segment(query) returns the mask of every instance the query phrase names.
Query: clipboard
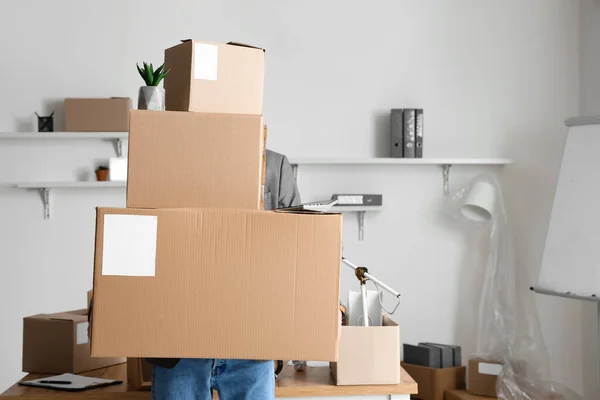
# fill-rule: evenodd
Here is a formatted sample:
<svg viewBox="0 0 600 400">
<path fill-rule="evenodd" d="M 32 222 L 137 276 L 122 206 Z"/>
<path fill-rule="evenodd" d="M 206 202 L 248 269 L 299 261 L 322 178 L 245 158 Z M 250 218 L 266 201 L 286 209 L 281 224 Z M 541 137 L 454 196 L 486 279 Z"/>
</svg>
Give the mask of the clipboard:
<svg viewBox="0 0 600 400">
<path fill-rule="evenodd" d="M 102 387 L 124 383 L 119 380 L 99 378 L 82 376 L 68 373 L 64 374 L 48 377 L 27 381 L 17 383 L 22 386 L 26 386 L 58 390 L 62 391 L 77 392 Z M 45 381 L 64 381 L 72 382 L 69 384 L 56 384 L 48 383 Z"/>
</svg>

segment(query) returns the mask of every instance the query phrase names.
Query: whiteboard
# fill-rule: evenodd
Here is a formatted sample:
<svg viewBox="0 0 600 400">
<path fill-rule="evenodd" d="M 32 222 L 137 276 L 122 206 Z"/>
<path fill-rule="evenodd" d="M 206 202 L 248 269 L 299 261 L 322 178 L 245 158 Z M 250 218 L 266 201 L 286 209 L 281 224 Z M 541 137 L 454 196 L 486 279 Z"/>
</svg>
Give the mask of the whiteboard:
<svg viewBox="0 0 600 400">
<path fill-rule="evenodd" d="M 594 296 L 600 297 L 600 124 L 595 125 L 573 126 L 569 129 L 555 196 L 538 282 L 539 288 L 558 293 L 585 297 Z"/>
</svg>

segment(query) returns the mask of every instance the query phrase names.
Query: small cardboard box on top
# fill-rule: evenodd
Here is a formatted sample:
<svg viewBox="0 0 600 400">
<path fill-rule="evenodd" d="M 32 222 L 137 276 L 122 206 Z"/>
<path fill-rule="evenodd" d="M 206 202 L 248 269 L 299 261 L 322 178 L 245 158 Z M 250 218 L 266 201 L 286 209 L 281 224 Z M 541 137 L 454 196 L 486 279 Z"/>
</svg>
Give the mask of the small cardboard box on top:
<svg viewBox="0 0 600 400">
<path fill-rule="evenodd" d="M 98 208 L 97 213 L 94 280 L 94 305 L 92 331 L 92 356 L 264 359 L 289 359 L 333 361 L 337 360 L 339 327 L 338 312 L 342 217 L 338 214 L 296 214 L 265 211 L 196 208 L 182 209 L 134 209 Z"/>
<path fill-rule="evenodd" d="M 126 358 L 91 358 L 90 353 L 90 347 L 87 330 L 88 326 L 87 309 L 51 314 L 40 314 L 24 318 L 23 323 L 23 353 L 22 366 L 24 372 L 52 374 L 71 373 L 77 373 L 96 369 L 125 362 Z"/>
<path fill-rule="evenodd" d="M 477 395 L 491 397 L 496 397 L 496 391 L 497 377 L 501 372 L 503 367 L 502 363 L 497 361 L 478 358 L 469 359 L 468 370 L 468 392 Z"/>
<path fill-rule="evenodd" d="M 187 111 L 213 113 L 245 114 L 262 115 L 265 66 L 265 51 L 259 48 L 239 43 L 232 42 L 225 44 L 206 42 L 195 40 L 184 40 L 183 43 L 165 50 L 165 70 L 171 70 L 164 80 L 166 95 L 166 111 Z"/>
<path fill-rule="evenodd" d="M 330 364 L 331 371 L 336 380 L 336 385 L 360 385 L 397 384 L 401 382 L 400 357 L 400 341 L 398 325 L 385 314 L 381 326 L 366 327 L 362 326 L 341 326 L 338 361 Z"/>
<path fill-rule="evenodd" d="M 404 369 L 418 384 L 418 393 L 411 397 L 423 400 L 444 400 L 444 392 L 450 390 L 465 389 L 466 385 L 466 369 L 464 366 L 447 368 L 434 368 L 405 363 L 401 364 Z"/>
<path fill-rule="evenodd" d="M 65 131 L 72 132 L 127 132 L 129 128 L 129 113 L 132 107 L 132 102 L 130 98 L 65 98 L 64 105 Z"/>
<path fill-rule="evenodd" d="M 127 194 L 126 206 L 130 208 L 160 208 L 205 207 L 258 210 L 262 208 L 263 190 L 263 162 L 265 129 L 261 115 L 239 115 L 157 111 L 132 111 L 130 121 Z"/>
</svg>

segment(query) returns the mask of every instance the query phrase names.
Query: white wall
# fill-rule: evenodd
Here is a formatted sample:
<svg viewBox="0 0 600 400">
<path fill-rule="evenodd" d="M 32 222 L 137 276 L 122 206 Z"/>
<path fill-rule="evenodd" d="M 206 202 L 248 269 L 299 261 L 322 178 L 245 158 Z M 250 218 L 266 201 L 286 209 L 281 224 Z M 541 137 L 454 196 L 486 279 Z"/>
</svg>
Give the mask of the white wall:
<svg viewBox="0 0 600 400">
<path fill-rule="evenodd" d="M 295 156 L 334 156 L 355 157 L 388 156 L 389 116 L 390 107 L 425 107 L 425 153 L 427 157 L 510 156 L 518 162 L 505 173 L 506 190 L 521 263 L 533 273 L 537 272 L 565 133 L 563 118 L 577 113 L 579 100 L 579 3 L 556 0 L 508 1 L 455 0 L 352 2 L 344 1 L 264 2 L 172 0 L 168 2 L 108 0 L 101 3 L 60 0 L 50 2 L 4 1 L 0 21 L 0 48 L 2 52 L 3 90 L 0 99 L 0 130 L 28 129 L 31 113 L 55 110 L 61 117 L 60 100 L 68 96 L 135 96 L 141 82 L 134 67 L 135 61 L 161 62 L 163 49 L 189 37 L 218 41 L 237 40 L 267 47 L 265 110 L 270 148 Z M 387 207 L 384 212 L 366 217 L 366 240 L 358 243 L 354 216 L 345 218 L 345 255 L 358 263 L 366 263 L 372 272 L 403 293 L 403 304 L 395 318 L 401 323 L 403 340 L 410 343 L 425 340 L 462 343 L 466 355 L 473 351 L 477 307 L 481 286 L 481 270 L 473 267 L 479 236 L 459 230 L 442 214 L 441 173 L 437 167 L 306 167 L 300 169 L 299 184 L 305 200 L 327 197 L 334 192 L 383 192 Z M 124 190 L 56 191 L 53 220 L 43 221 L 40 197 L 35 193 L 10 190 L 0 191 L 0 301 L 1 307 L 0 390 L 19 378 L 22 316 L 85 306 L 85 291 L 91 286 L 94 210 L 95 205 L 123 205 Z M 113 153 L 109 143 L 79 142 L 47 143 L 3 142 L 0 146 L 0 182 L 71 179 Z M 563 329 L 582 325 L 576 305 L 540 298 L 540 311 L 551 353 L 554 378 L 582 393 L 582 346 Z M 454 167 L 451 174 L 454 189 L 483 169 Z M 343 271 L 343 289 L 357 286 L 349 271 Z"/>
<path fill-rule="evenodd" d="M 600 115 L 600 40 L 600 0 L 581 0 L 581 115 Z"/>
</svg>

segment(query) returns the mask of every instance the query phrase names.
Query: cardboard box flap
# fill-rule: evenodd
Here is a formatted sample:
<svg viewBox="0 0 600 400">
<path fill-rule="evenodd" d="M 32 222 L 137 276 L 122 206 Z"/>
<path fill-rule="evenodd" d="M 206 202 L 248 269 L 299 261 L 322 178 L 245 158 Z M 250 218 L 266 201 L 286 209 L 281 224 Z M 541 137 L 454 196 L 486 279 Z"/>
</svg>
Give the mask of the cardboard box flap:
<svg viewBox="0 0 600 400">
<path fill-rule="evenodd" d="M 231 41 L 226 44 L 228 45 L 236 46 L 240 47 L 244 47 L 261 50 L 265 51 L 265 49 L 258 47 L 242 43 L 233 41 Z"/>
<path fill-rule="evenodd" d="M 46 314 L 47 319 L 55 320 L 59 320 L 72 321 L 77 323 L 82 322 L 87 322 L 88 319 L 87 314 L 87 310 L 83 309 L 84 310 L 80 310 L 58 313 L 50 314 Z"/>
<path fill-rule="evenodd" d="M 392 320 L 390 316 L 384 313 L 382 317 L 382 326 L 398 326 L 398 324 L 396 322 Z"/>
</svg>

